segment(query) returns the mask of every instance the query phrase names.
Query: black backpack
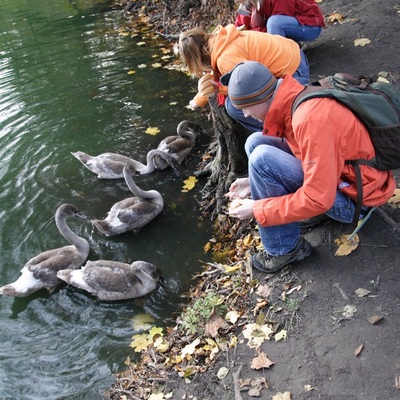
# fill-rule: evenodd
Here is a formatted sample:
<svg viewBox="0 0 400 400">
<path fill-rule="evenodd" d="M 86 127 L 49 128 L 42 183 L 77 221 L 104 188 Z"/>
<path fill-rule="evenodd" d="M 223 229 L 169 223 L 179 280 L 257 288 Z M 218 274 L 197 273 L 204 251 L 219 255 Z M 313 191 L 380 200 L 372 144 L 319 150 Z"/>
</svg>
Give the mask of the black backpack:
<svg viewBox="0 0 400 400">
<path fill-rule="evenodd" d="M 368 165 L 383 171 L 392 170 L 400 168 L 400 91 L 390 84 L 385 82 L 375 81 L 369 77 L 357 77 L 347 74 L 338 73 L 308 85 L 295 99 L 292 105 L 292 115 L 302 102 L 312 98 L 327 97 L 335 100 L 350 108 L 355 115 L 364 123 L 369 133 L 376 155 L 372 160 L 359 159 L 346 161 L 355 167 L 357 190 L 357 198 L 353 226 L 358 222 L 363 196 L 361 174 L 359 164 Z"/>
</svg>

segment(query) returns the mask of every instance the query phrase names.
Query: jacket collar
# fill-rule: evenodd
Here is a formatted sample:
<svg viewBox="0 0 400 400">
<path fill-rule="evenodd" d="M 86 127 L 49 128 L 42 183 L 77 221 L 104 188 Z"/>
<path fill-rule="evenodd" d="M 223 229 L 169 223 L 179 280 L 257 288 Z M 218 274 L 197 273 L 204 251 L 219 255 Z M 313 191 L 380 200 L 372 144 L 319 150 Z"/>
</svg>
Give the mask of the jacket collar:
<svg viewBox="0 0 400 400">
<path fill-rule="evenodd" d="M 292 131 L 292 119 L 291 110 L 292 104 L 295 98 L 305 87 L 298 82 L 290 75 L 286 74 L 284 77 L 275 94 L 273 100 L 265 118 L 263 128 L 264 128 L 263 133 L 271 136 L 284 137 L 287 130 Z"/>
</svg>

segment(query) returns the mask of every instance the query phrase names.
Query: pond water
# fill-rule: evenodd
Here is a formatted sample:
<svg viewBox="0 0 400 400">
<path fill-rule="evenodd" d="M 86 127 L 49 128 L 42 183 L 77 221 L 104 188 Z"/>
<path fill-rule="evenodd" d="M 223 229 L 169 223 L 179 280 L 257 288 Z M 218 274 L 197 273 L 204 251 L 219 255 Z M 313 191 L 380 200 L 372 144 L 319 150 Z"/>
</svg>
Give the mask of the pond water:
<svg viewBox="0 0 400 400">
<path fill-rule="evenodd" d="M 27 260 L 44 250 L 67 245 L 55 226 L 54 212 L 61 203 L 72 203 L 90 217 L 103 218 L 113 203 L 131 195 L 123 180 L 99 180 L 69 153 L 79 150 L 92 154 L 115 152 L 144 161 L 147 151 L 156 147 L 162 138 L 175 133 L 178 123 L 185 118 L 201 123 L 205 133 L 198 140 L 192 154 L 179 168 L 178 175 L 170 169 L 135 178 L 142 189 L 156 189 L 164 195 L 165 211 L 138 233 L 108 238 L 102 236 L 88 224 L 74 220 L 67 222 L 75 232 L 89 241 L 91 248 L 89 259 L 108 259 L 129 262 L 140 259 L 152 262 L 161 268 L 166 280 L 166 286 L 139 300 L 112 302 L 102 302 L 82 291 L 63 284 L 52 293 L 41 291 L 24 298 L 0 297 L 0 399 L 101 399 L 112 381 L 112 374 L 124 369 L 124 359 L 133 352 L 129 347 L 132 335 L 139 331 L 133 320 L 143 314 L 150 315 L 158 327 L 168 323 L 184 300 L 181 296 L 189 289 L 193 275 L 201 269 L 201 261 L 208 261 L 203 247 L 211 235 L 210 221 L 202 219 L 198 204 L 202 184 L 187 193 L 182 192 L 183 181 L 193 174 L 199 159 L 209 141 L 210 128 L 204 114 L 195 114 L 185 108 L 193 94 L 195 82 L 182 73 L 155 66 L 165 55 L 156 41 L 144 37 L 121 34 L 121 29 L 127 22 L 123 12 L 109 9 L 109 2 L 54 0 L 2 0 L 0 18 L 2 30 L 0 41 L 0 221 L 0 250 L 2 257 L 0 267 L 0 286 L 15 281 Z M 154 137 L 145 133 L 147 127 L 159 127 L 160 133 Z"/>
</svg>

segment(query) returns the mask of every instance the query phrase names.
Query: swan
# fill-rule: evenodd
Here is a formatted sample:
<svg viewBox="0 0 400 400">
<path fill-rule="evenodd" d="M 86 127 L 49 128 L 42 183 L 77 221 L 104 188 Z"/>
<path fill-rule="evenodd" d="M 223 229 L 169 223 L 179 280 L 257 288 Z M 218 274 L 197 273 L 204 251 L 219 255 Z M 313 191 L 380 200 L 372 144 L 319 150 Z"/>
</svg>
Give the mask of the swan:
<svg viewBox="0 0 400 400">
<path fill-rule="evenodd" d="M 121 300 L 135 298 L 143 296 L 156 289 L 159 284 L 162 286 L 162 277 L 160 269 L 156 266 L 150 263 L 143 261 L 136 261 L 131 264 L 121 262 L 105 260 L 97 260 L 95 261 L 88 261 L 81 269 L 68 269 L 62 270 L 57 273 L 58 278 L 75 287 L 88 292 L 101 300 Z"/>
<path fill-rule="evenodd" d="M 129 157 L 114 153 L 108 152 L 95 156 L 79 151 L 70 153 L 76 158 L 89 170 L 97 175 L 99 179 L 116 179 L 123 178 L 123 167 L 126 165 L 132 166 L 135 170 L 135 174 L 142 175 L 151 173 L 157 168 L 154 162 L 156 155 L 158 160 L 162 160 L 165 169 L 169 166 L 175 168 L 179 165 L 174 157 L 160 150 L 154 149 L 148 152 L 146 159 L 146 165 Z"/>
<path fill-rule="evenodd" d="M 72 244 L 70 245 L 46 251 L 30 259 L 21 270 L 21 276 L 14 282 L 6 285 L 0 288 L 0 293 L 5 295 L 17 297 L 23 297 L 42 289 L 46 289 L 50 291 L 62 281 L 57 276 L 57 271 L 68 268 L 74 269 L 81 267 L 87 258 L 90 250 L 88 241 L 78 236 L 70 229 L 66 223 L 66 217 L 73 217 L 85 220 L 89 218 L 83 214 L 75 207 L 69 204 L 64 204 L 59 206 L 55 214 L 55 220 L 59 231 L 64 238 Z"/>
<path fill-rule="evenodd" d="M 177 128 L 177 135 L 169 136 L 163 139 L 156 149 L 168 154 L 173 155 L 179 166 L 191 151 L 194 146 L 196 137 L 197 134 L 202 133 L 202 129 L 199 124 L 187 120 L 185 120 L 180 122 Z M 164 169 L 168 167 L 166 159 L 157 154 L 154 159 L 155 166 L 159 169 Z"/>
<path fill-rule="evenodd" d="M 124 233 L 130 231 L 137 231 L 156 217 L 163 209 L 164 203 L 162 195 L 158 191 L 154 190 L 145 191 L 140 189 L 133 180 L 132 176 L 135 170 L 132 166 L 125 166 L 123 169 L 124 178 L 129 189 L 136 196 L 125 199 L 114 204 L 111 208 L 104 220 L 92 219 L 92 224 L 102 233 L 107 236 L 112 236 Z"/>
</svg>

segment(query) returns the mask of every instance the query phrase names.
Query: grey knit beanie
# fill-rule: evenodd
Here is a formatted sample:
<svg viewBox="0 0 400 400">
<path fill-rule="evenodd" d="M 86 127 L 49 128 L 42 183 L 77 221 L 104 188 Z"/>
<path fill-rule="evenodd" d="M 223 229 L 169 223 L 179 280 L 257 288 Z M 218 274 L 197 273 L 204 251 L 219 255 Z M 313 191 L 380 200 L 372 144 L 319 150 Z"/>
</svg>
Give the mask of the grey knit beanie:
<svg viewBox="0 0 400 400">
<path fill-rule="evenodd" d="M 246 61 L 235 66 L 233 70 L 221 77 L 220 81 L 224 86 L 228 86 L 228 95 L 234 106 L 239 109 L 261 103 L 274 95 L 273 94 L 277 85 L 277 80 L 267 67 L 260 63 L 252 61 Z"/>
</svg>

